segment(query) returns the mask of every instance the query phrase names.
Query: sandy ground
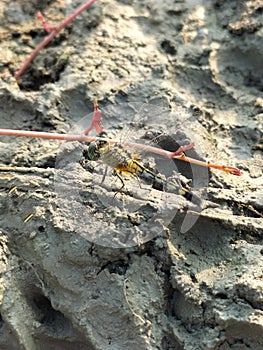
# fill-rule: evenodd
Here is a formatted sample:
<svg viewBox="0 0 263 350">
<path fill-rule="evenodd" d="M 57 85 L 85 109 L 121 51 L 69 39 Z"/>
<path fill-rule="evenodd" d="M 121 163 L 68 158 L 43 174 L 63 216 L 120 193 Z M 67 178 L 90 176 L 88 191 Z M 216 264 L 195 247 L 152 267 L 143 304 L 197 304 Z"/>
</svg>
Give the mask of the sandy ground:
<svg viewBox="0 0 263 350">
<path fill-rule="evenodd" d="M 191 185 L 205 203 L 202 211 L 176 194 L 164 193 L 138 183 L 137 179 L 125 180 L 125 188 L 115 196 L 117 181 L 110 173 L 102 184 L 103 166 L 84 161 L 85 145 L 36 139 L 0 137 L 0 219 L 1 285 L 0 349 L 5 350 L 74 349 L 97 350 L 184 349 L 188 350 L 209 349 L 263 349 L 262 168 L 263 76 L 263 7 L 261 1 L 136 1 L 130 0 L 98 1 L 83 13 L 40 53 L 17 83 L 12 75 L 46 34 L 34 15 L 40 9 L 51 23 L 57 23 L 74 11 L 80 1 L 12 1 L 2 0 L 0 4 L 0 102 L 1 128 L 23 129 L 64 133 L 88 122 L 81 117 L 92 112 L 93 99 L 97 97 L 104 112 L 104 129 L 125 129 L 135 117 L 137 122 L 134 134 L 139 139 L 144 133 L 165 135 L 164 143 L 167 148 L 170 134 L 173 141 L 195 140 L 196 149 L 188 152 L 191 156 L 237 167 L 243 172 L 241 177 L 187 166 L 147 155 L 145 162 L 158 165 L 158 171 L 168 177 L 178 177 L 174 171 L 178 169 L 184 177 L 192 179 Z M 143 110 L 143 103 L 150 103 Z"/>
</svg>

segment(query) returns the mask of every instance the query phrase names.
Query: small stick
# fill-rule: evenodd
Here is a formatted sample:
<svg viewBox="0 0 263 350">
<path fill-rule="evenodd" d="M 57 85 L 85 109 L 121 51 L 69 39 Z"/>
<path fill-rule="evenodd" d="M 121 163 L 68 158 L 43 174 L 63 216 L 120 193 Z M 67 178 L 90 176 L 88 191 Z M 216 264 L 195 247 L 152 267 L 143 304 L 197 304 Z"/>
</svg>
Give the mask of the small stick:
<svg viewBox="0 0 263 350">
<path fill-rule="evenodd" d="M 43 19 L 42 22 L 46 31 L 47 29 L 51 30 L 49 35 L 45 37 L 43 41 L 39 44 L 36 47 L 31 54 L 26 60 L 21 67 L 14 75 L 16 79 L 23 73 L 28 66 L 34 59 L 42 48 L 46 46 L 50 41 L 76 17 L 82 12 L 90 6 L 96 0 L 89 0 L 78 8 L 69 16 L 61 22 L 58 26 L 54 27 L 51 27 L 46 24 L 46 21 L 44 25 Z M 42 18 L 44 17 L 41 14 Z"/>
<path fill-rule="evenodd" d="M 151 326 L 151 322 L 149 320 L 145 320 L 137 313 L 136 313 L 132 307 L 127 295 L 127 290 L 126 292 L 127 286 L 127 282 L 129 282 L 129 280 L 127 277 L 124 281 L 123 290 L 125 299 L 128 306 L 133 315 L 143 324 L 146 324 L 148 327 Z"/>
</svg>

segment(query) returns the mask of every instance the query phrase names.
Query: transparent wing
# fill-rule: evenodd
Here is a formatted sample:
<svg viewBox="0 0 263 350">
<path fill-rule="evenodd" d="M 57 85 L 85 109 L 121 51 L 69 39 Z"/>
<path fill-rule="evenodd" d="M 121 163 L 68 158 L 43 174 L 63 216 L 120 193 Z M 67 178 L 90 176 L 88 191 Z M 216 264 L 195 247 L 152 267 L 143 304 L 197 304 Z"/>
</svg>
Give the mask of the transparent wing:
<svg viewBox="0 0 263 350">
<path fill-rule="evenodd" d="M 76 142 L 68 142 L 63 144 L 57 158 L 55 185 L 58 198 L 58 213 L 60 218 L 70 229 L 97 244 L 112 247 L 126 247 L 144 243 L 165 231 L 165 229 L 174 218 L 178 210 L 190 206 L 183 197 L 176 194 L 157 190 L 151 184 L 143 183 L 138 173 L 123 179 L 124 187 L 119 191 L 122 186 L 120 179 L 112 174 L 112 169 L 106 169 L 105 164 L 98 162 L 82 161 L 87 145 Z M 127 139 L 141 143 L 144 143 L 143 152 L 139 151 L 136 147 L 127 149 L 127 157 L 135 157 L 138 153 L 144 167 L 179 184 L 178 166 L 173 160 L 164 158 L 147 151 L 147 146 L 153 142 L 161 147 L 175 147 L 179 144 L 175 137 L 182 136 L 180 141 L 184 142 L 186 137 L 185 125 L 187 124 L 187 115 L 182 109 L 176 116 L 165 108 L 144 104 L 131 103 L 120 105 L 111 105 L 103 108 L 103 122 L 104 130 L 115 135 L 120 148 Z M 192 181 L 191 188 L 199 186 L 205 182 L 204 176 L 208 180 L 208 172 L 200 177 L 197 170 L 191 168 Z M 74 128 L 73 132 L 80 132 L 86 129 L 88 123 L 87 118 L 83 118 Z M 187 214 L 182 226 L 182 230 L 188 230 L 194 223 L 187 220 Z M 178 120 L 179 116 L 183 121 Z"/>
</svg>

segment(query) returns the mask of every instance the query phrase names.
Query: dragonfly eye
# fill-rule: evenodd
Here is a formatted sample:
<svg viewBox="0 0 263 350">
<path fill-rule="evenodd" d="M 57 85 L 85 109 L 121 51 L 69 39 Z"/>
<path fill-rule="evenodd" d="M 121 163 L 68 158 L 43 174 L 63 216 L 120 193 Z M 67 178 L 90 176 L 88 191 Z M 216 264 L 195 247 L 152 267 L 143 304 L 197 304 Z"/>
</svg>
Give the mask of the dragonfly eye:
<svg viewBox="0 0 263 350">
<path fill-rule="evenodd" d="M 90 143 L 87 151 L 87 158 L 90 160 L 94 161 L 99 159 L 100 155 L 100 153 L 97 146 L 97 141 L 96 143 L 95 141 Z"/>
</svg>

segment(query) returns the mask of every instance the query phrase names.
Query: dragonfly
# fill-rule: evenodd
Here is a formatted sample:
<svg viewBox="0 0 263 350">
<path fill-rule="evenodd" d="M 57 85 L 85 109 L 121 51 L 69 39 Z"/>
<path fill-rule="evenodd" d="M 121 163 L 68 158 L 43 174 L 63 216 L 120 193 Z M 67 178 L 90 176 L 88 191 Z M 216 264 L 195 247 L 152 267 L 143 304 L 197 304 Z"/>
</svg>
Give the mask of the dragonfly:
<svg viewBox="0 0 263 350">
<path fill-rule="evenodd" d="M 215 168 L 234 175 L 240 175 L 240 172 L 237 168 L 210 163 L 190 158 L 185 155 L 185 151 L 194 147 L 194 142 L 187 145 L 179 146 L 177 150 L 172 152 L 148 145 L 143 145 L 126 141 L 114 139 L 110 138 L 108 134 L 103 127 L 102 112 L 99 108 L 98 101 L 94 99 L 94 112 L 90 126 L 83 132 L 87 136 L 93 128 L 98 134 L 97 139 L 89 143 L 85 153 L 86 159 L 90 161 L 101 161 L 107 166 L 113 168 L 113 172 L 120 180 L 122 185 L 118 191 L 119 193 L 125 185 L 122 175 L 129 175 L 138 178 L 151 185 L 154 189 L 171 192 L 181 195 L 189 201 L 199 206 L 203 205 L 201 198 L 191 190 L 187 183 L 181 180 L 175 181 L 168 180 L 164 178 L 154 169 L 149 169 L 142 161 L 138 154 L 129 150 L 129 148 L 144 150 L 154 153 L 164 155 L 168 158 L 178 159 L 186 162 L 204 166 L 208 168 Z"/>
<path fill-rule="evenodd" d="M 138 155 L 138 154 L 130 151 L 119 142 L 112 144 L 104 140 L 109 138 L 109 134 L 104 131 L 98 135 L 98 139 L 90 143 L 87 149 L 84 153 L 87 160 L 93 161 L 97 161 L 99 160 L 108 167 L 113 168 L 113 174 L 117 176 L 122 185 L 116 193 L 120 192 L 126 186 L 122 176 L 131 176 L 142 180 L 146 183 L 151 185 L 153 189 L 171 192 L 178 194 L 197 205 L 201 205 L 201 199 L 193 192 L 192 192 L 185 182 L 183 186 L 177 182 L 164 179 L 156 170 L 157 169 L 152 170 L 145 166 Z M 106 171 L 102 181 L 102 183 L 106 175 Z"/>
<path fill-rule="evenodd" d="M 204 167 L 216 169 L 224 172 L 230 174 L 238 176 L 242 175 L 241 171 L 237 168 L 232 166 L 216 164 L 217 163 L 206 162 L 191 158 L 185 155 L 185 151 L 192 149 L 195 145 L 193 142 L 187 145 L 180 146 L 177 150 L 173 152 L 147 145 L 147 146 L 137 143 L 126 141 L 122 141 L 122 145 L 125 146 L 139 149 L 143 149 L 153 153 L 158 154 L 170 159 L 175 159 L 179 160 Z M 89 141 L 88 135 L 92 129 L 95 129 L 98 135 L 104 136 L 103 132 L 102 117 L 102 112 L 99 108 L 98 102 L 95 98 L 94 103 L 94 110 L 90 126 L 83 132 L 84 137 L 74 138 L 75 140 L 84 141 Z M 118 143 L 118 140 L 103 138 L 105 137 L 99 137 L 99 141 L 106 141 L 111 144 Z M 96 137 L 95 139 L 91 139 L 91 141 L 96 141 Z M 87 138 L 86 140 L 85 135 Z M 66 137 L 63 138 L 66 139 Z"/>
</svg>

